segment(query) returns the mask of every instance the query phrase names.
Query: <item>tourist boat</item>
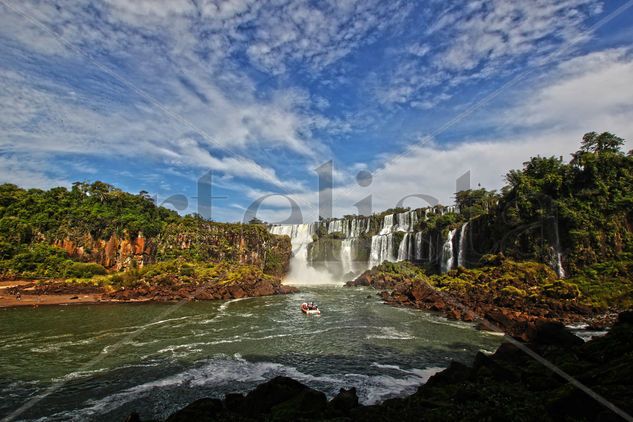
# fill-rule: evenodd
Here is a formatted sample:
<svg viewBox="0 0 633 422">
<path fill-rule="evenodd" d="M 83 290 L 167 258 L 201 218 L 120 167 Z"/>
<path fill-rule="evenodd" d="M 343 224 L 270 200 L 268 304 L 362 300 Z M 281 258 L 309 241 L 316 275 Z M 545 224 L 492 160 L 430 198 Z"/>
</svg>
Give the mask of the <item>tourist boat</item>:
<svg viewBox="0 0 633 422">
<path fill-rule="evenodd" d="M 307 315 L 315 315 L 319 316 L 321 313 L 316 304 L 309 304 L 305 302 L 301 304 L 300 308 L 303 313 Z"/>
</svg>

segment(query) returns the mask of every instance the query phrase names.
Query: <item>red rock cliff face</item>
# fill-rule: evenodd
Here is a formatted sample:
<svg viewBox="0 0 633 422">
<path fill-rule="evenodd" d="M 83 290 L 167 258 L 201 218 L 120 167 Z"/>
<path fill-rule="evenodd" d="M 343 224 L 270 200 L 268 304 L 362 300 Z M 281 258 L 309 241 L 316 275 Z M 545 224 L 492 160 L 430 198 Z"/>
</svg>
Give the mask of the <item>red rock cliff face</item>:
<svg viewBox="0 0 633 422">
<path fill-rule="evenodd" d="M 154 242 L 145 238 L 142 233 L 132 236 L 126 233 L 121 237 L 113 235 L 107 240 L 95 239 L 89 234 L 73 238 L 66 238 L 59 240 L 53 242 L 55 246 L 63 248 L 73 259 L 86 262 L 96 262 L 108 269 L 117 271 L 135 267 L 142 267 L 144 265 L 155 261 L 156 249 Z"/>
<path fill-rule="evenodd" d="M 106 240 L 93 238 L 89 233 L 75 233 L 64 238 L 54 240 L 53 244 L 65 250 L 75 260 L 99 263 L 109 270 L 119 271 L 142 266 L 154 262 L 182 257 L 192 261 L 231 261 L 258 266 L 269 274 L 282 276 L 287 272 L 291 253 L 290 240 L 285 236 L 270 235 L 264 226 L 217 223 L 202 221 L 187 221 L 168 225 L 158 237 L 148 239 L 141 233 L 131 235 L 126 232 L 122 236 L 113 235 Z"/>
<path fill-rule="evenodd" d="M 218 223 L 197 220 L 189 221 L 168 225 L 157 240 L 157 259 L 161 260 L 182 257 L 192 260 L 213 261 L 231 261 L 258 266 L 268 273 L 281 276 L 287 272 L 291 251 L 290 239 L 286 236 L 277 236 L 270 234 L 264 225 L 249 225 Z"/>
</svg>

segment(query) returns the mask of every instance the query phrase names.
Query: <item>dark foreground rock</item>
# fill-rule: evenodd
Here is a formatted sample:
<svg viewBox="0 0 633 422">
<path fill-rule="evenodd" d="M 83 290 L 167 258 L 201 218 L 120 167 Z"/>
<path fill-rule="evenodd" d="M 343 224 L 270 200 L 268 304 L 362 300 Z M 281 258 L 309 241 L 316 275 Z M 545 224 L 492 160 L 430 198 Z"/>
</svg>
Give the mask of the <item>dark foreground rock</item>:
<svg viewBox="0 0 633 422">
<path fill-rule="evenodd" d="M 629 415 L 633 413 L 633 312 L 622 314 L 607 335 L 585 343 L 571 334 L 560 324 L 539 323 L 534 328 L 533 342 L 527 343 L 503 343 L 493 355 L 477 354 L 471 367 L 454 362 L 445 370 L 435 375 L 415 393 L 407 397 L 388 400 L 378 405 L 359 406 L 355 389 L 341 389 L 340 393 L 328 402 L 324 394 L 287 377 L 278 377 L 260 385 L 248 394 L 229 394 L 222 400 L 208 398 L 199 400 L 170 416 L 167 421 L 299 421 L 303 420 L 340 421 L 495 421 L 557 421 L 561 420 L 600 421 L 613 421 L 622 420 L 614 411 L 579 389 L 525 352 L 535 353 L 601 396 L 613 406 Z"/>
</svg>

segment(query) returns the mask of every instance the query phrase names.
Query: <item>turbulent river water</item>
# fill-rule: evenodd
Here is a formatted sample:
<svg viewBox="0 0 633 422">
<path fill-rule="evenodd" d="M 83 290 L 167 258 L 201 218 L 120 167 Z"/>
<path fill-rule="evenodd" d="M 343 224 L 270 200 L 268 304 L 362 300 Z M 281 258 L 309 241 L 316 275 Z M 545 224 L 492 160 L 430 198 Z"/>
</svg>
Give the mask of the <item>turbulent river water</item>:
<svg viewBox="0 0 633 422">
<path fill-rule="evenodd" d="M 200 397 L 221 397 L 228 392 L 246 392 L 256 385 L 277 375 L 290 376 L 332 396 L 342 387 L 356 386 L 361 402 L 368 404 L 411 393 L 430 376 L 454 359 L 469 364 L 478 350 L 493 351 L 501 341 L 501 337 L 475 330 L 470 324 L 454 322 L 423 312 L 383 305 L 373 290 L 333 286 L 309 287 L 301 286 L 301 294 L 245 299 L 226 302 L 195 302 L 182 305 L 164 304 L 67 306 L 3 309 L 0 313 L 0 415 L 10 415 L 26 403 L 29 407 L 16 419 L 77 420 L 119 420 L 135 410 L 144 418 L 162 418 Z M 299 312 L 299 304 L 305 300 L 318 302 L 323 312 L 322 317 L 308 317 Z"/>
</svg>

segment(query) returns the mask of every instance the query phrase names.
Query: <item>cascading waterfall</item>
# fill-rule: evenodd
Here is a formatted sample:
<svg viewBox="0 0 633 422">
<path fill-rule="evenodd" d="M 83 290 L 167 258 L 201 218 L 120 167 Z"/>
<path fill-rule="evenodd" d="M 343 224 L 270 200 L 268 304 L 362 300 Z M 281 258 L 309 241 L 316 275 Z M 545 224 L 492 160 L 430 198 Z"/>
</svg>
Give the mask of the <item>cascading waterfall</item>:
<svg viewBox="0 0 633 422">
<path fill-rule="evenodd" d="M 354 274 L 361 268 L 356 261 L 356 256 L 358 240 L 362 233 L 369 231 L 370 219 L 364 218 L 353 218 L 353 219 L 331 220 L 328 225 L 328 233 L 341 233 L 345 235 L 345 239 L 341 240 L 340 258 L 342 274 L 346 275 L 350 273 Z"/>
<path fill-rule="evenodd" d="M 392 262 L 396 260 L 393 253 L 393 240 L 394 218 L 394 214 L 384 216 L 383 220 L 383 224 L 379 234 L 372 236 L 370 255 L 369 268 L 372 268 L 380 264 L 385 261 L 390 261 Z"/>
<path fill-rule="evenodd" d="M 556 220 L 555 225 L 555 242 L 554 248 L 555 246 L 556 262 L 556 271 L 560 279 L 565 278 L 566 275 L 562 263 L 562 255 L 560 241 L 558 226 L 558 222 Z"/>
<path fill-rule="evenodd" d="M 290 270 L 285 280 L 288 284 L 329 284 L 334 282 L 330 273 L 326 271 L 320 271 L 310 266 L 308 262 L 308 245 L 313 242 L 313 236 L 316 232 L 319 222 L 312 224 L 280 225 L 271 226 L 269 230 L 272 234 L 281 235 L 286 235 L 290 237 L 293 251 L 293 255 L 290 261 Z"/>
<path fill-rule="evenodd" d="M 459 245 L 458 260 L 458 266 L 465 267 L 466 261 L 466 252 L 467 244 L 466 239 L 469 222 L 462 225 L 460 233 Z"/>
<path fill-rule="evenodd" d="M 290 265 L 290 271 L 286 280 L 293 283 L 326 283 L 345 275 L 356 274 L 387 261 L 423 261 L 426 255 L 424 232 L 415 232 L 419 219 L 426 220 L 430 214 L 443 212 L 444 208 L 436 207 L 419 210 L 412 210 L 384 216 L 378 227 L 372 227 L 374 219 L 360 216 L 351 218 L 335 219 L 311 224 L 289 225 L 274 225 L 270 227 L 271 233 L 291 236 L 294 253 Z M 313 236 L 324 231 L 331 234 L 337 233 L 329 239 L 334 242 L 340 242 L 340 256 L 327 262 L 317 256 L 324 256 L 323 244 L 309 246 L 313 241 Z M 446 265 L 440 239 L 434 239 L 430 235 L 428 247 L 428 261 L 439 258 L 443 259 L 442 265 Z M 366 248 L 365 237 L 369 231 L 378 233 L 371 237 L 371 245 L 369 253 L 369 262 L 359 262 L 357 257 L 365 255 L 360 248 Z M 456 256 L 451 259 L 450 268 L 459 260 Z M 394 234 L 402 240 L 397 245 L 394 240 Z M 460 240 L 460 250 L 458 254 L 461 260 L 463 251 Z M 315 268 L 311 266 L 324 267 L 328 270 Z M 460 239 L 465 238 L 464 233 Z"/>
<path fill-rule="evenodd" d="M 391 233 L 393 228 L 394 222 L 394 216 L 395 215 L 392 214 L 384 216 L 383 223 L 382 227 L 379 234 L 382 235 L 386 235 Z"/>
<path fill-rule="evenodd" d="M 341 260 L 342 272 L 344 275 L 350 273 L 355 273 L 354 262 L 355 250 L 355 246 L 356 238 L 347 238 L 342 240 L 341 247 Z"/>
<path fill-rule="evenodd" d="M 403 261 L 409 259 L 409 251 L 408 242 L 410 235 L 410 233 L 405 233 L 405 234 L 399 246 L 398 251 L 397 261 Z"/>
<path fill-rule="evenodd" d="M 389 261 L 391 262 L 395 261 L 393 254 L 393 234 L 391 233 L 389 234 L 372 236 L 372 241 L 371 246 L 369 268 L 375 267 L 385 261 Z"/>
<path fill-rule="evenodd" d="M 336 232 L 343 232 L 343 221 L 341 220 L 333 220 L 329 222 L 328 227 L 328 234 Z"/>
<path fill-rule="evenodd" d="M 407 259 L 411 261 L 415 259 L 416 248 L 415 239 L 415 234 L 411 233 L 408 238 L 407 245 Z"/>
<path fill-rule="evenodd" d="M 445 273 L 452 269 L 454 264 L 454 256 L 453 239 L 455 234 L 457 230 L 453 229 L 448 232 L 447 240 L 444 244 L 442 252 L 442 256 L 441 269 L 442 273 Z"/>
<path fill-rule="evenodd" d="M 415 235 L 414 239 L 415 245 L 415 259 L 420 262 L 423 258 L 422 259 L 423 247 L 423 232 L 416 232 Z"/>
</svg>

